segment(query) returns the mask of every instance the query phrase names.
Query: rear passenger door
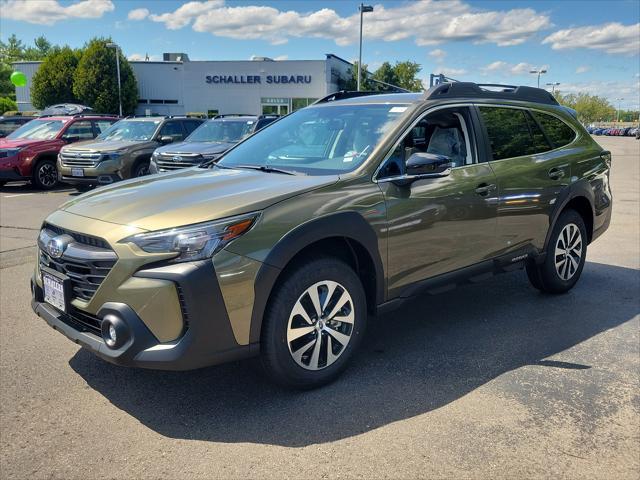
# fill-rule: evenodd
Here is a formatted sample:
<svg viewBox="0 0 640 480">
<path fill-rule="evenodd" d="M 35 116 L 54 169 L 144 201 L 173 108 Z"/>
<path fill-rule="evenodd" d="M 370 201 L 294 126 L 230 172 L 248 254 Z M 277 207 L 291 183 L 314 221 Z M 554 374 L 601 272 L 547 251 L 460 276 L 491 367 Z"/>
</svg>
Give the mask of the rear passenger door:
<svg viewBox="0 0 640 480">
<path fill-rule="evenodd" d="M 499 190 L 498 209 L 498 233 L 501 246 L 500 254 L 523 254 L 535 247 L 542 250 L 550 221 L 550 215 L 555 203 L 563 188 L 567 186 L 571 175 L 569 162 L 563 149 L 559 150 L 542 129 L 539 122 L 529 109 L 502 105 L 478 105 L 479 116 L 483 124 L 488 141 L 490 163 L 496 175 Z M 575 139 L 575 132 L 563 123 L 572 132 Z"/>
</svg>

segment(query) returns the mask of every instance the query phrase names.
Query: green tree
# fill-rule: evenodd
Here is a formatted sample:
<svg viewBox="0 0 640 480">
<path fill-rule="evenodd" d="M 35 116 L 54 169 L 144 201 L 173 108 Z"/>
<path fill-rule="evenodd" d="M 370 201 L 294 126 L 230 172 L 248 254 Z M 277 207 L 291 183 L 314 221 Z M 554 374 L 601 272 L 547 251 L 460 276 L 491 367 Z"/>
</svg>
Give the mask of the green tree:
<svg viewBox="0 0 640 480">
<path fill-rule="evenodd" d="M 39 109 L 43 109 L 55 103 L 72 103 L 77 101 L 73 91 L 74 76 L 81 57 L 81 51 L 73 51 L 70 47 L 54 48 L 50 54 L 46 57 L 33 77 L 31 89 L 31 100 L 33 105 Z"/>
<path fill-rule="evenodd" d="M 8 97 L 15 100 L 15 88 L 10 81 L 10 75 L 14 70 L 12 63 L 18 61 L 31 61 L 42 60 L 51 52 L 53 48 L 50 42 L 42 35 L 34 40 L 35 47 L 28 47 L 13 33 L 6 42 L 0 41 L 0 96 L 4 97 Z"/>
<path fill-rule="evenodd" d="M 75 73 L 73 84 L 73 93 L 78 100 L 90 106 L 99 113 L 118 113 L 118 89 L 116 71 L 115 50 L 106 46 L 112 40 L 108 38 L 96 38 L 89 41 L 85 48 Z M 117 50 L 120 60 L 120 67 L 123 113 L 132 114 L 137 106 L 137 81 L 129 63 L 119 50 Z"/>
<path fill-rule="evenodd" d="M 424 88 L 421 80 L 416 77 L 421 70 L 421 67 L 418 63 L 410 61 L 406 61 L 402 62 L 397 62 L 393 68 L 398 82 L 396 85 L 410 91 L 422 91 Z"/>
<path fill-rule="evenodd" d="M 341 79 L 338 84 L 339 90 L 356 91 L 357 89 L 357 78 L 358 62 L 356 61 L 350 69 L 348 75 L 348 79 Z M 362 65 L 361 80 L 361 90 L 370 90 L 373 88 L 371 83 L 368 78 L 367 71 L 367 65 L 363 63 Z"/>
<path fill-rule="evenodd" d="M 16 111 L 17 109 L 17 105 L 15 101 L 9 98 L 5 97 L 0 97 L 0 114 L 1 116 L 4 112 L 11 111 Z"/>
<path fill-rule="evenodd" d="M 379 81 L 392 85 L 398 85 L 399 81 L 394 67 L 388 62 L 385 62 L 373 73 L 372 78 Z"/>
<path fill-rule="evenodd" d="M 602 97 L 582 92 L 575 94 L 563 94 L 559 91 L 555 91 L 555 96 L 559 103 L 576 110 L 579 120 L 583 123 L 590 123 L 600 121 L 611 121 L 616 119 L 616 109 L 608 100 Z"/>
</svg>

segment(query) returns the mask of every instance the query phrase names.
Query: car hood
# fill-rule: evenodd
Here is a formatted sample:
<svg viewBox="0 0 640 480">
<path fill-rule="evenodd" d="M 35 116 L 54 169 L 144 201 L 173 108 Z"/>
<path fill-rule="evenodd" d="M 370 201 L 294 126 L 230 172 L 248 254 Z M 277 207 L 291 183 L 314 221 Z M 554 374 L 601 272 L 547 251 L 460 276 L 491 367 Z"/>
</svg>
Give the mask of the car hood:
<svg viewBox="0 0 640 480">
<path fill-rule="evenodd" d="M 69 146 L 63 147 L 63 152 L 77 152 L 81 153 L 94 152 L 109 152 L 122 150 L 130 148 L 134 146 L 139 147 L 145 145 L 145 144 L 154 145 L 156 142 L 138 141 L 103 141 L 89 140 L 87 141 L 75 143 Z"/>
<path fill-rule="evenodd" d="M 49 143 L 55 143 L 56 141 L 55 139 L 49 140 L 25 139 L 14 139 L 0 138 L 0 149 L 13 148 L 22 148 L 34 145 L 43 145 Z"/>
<path fill-rule="evenodd" d="M 338 180 L 338 176 L 317 176 L 289 175 L 240 169 L 201 168 L 196 167 L 174 172 L 138 178 L 99 188 L 64 204 L 61 209 L 71 213 L 108 222 L 150 230 L 158 230 L 207 221 L 263 209 L 287 198 L 334 183 Z"/>
<path fill-rule="evenodd" d="M 235 143 L 223 142 L 180 142 L 182 143 L 171 144 L 161 147 L 156 150 L 157 153 L 165 155 L 180 154 L 217 154 L 225 152 L 230 148 L 235 145 Z"/>
</svg>

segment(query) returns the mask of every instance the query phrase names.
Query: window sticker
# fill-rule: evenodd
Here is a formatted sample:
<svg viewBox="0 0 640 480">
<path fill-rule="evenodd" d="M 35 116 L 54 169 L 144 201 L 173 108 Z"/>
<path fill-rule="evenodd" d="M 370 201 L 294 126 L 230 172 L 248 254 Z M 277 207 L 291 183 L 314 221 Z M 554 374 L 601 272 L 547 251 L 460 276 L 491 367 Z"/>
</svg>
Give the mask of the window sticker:
<svg viewBox="0 0 640 480">
<path fill-rule="evenodd" d="M 408 107 L 406 106 L 394 106 L 388 111 L 391 113 L 401 113 L 406 111 Z"/>
</svg>

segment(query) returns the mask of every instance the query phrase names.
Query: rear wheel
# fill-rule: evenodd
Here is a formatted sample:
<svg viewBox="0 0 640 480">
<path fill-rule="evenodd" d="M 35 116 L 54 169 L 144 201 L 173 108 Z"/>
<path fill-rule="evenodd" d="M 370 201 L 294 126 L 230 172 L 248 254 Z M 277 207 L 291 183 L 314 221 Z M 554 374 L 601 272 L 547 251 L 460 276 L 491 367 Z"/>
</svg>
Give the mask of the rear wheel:
<svg viewBox="0 0 640 480">
<path fill-rule="evenodd" d="M 527 264 L 527 273 L 530 281 L 535 288 L 548 293 L 564 293 L 571 289 L 578 281 L 585 263 L 587 248 L 587 234 L 584 222 L 581 216 L 575 210 L 567 210 L 561 214 L 555 226 L 548 244 L 548 250 L 545 260 L 542 264 Z"/>
<path fill-rule="evenodd" d="M 359 278 L 349 266 L 340 260 L 325 257 L 315 259 L 301 264 L 291 271 L 279 285 L 272 296 L 267 309 L 262 330 L 261 347 L 262 362 L 268 375 L 278 383 L 293 388 L 306 389 L 318 387 L 332 381 L 345 369 L 365 330 L 367 316 L 365 294 Z"/>
<path fill-rule="evenodd" d="M 56 164 L 53 160 L 42 160 L 37 163 L 33 173 L 33 184 L 38 188 L 44 190 L 50 190 L 57 186 L 58 182 L 58 176 Z"/>
</svg>

